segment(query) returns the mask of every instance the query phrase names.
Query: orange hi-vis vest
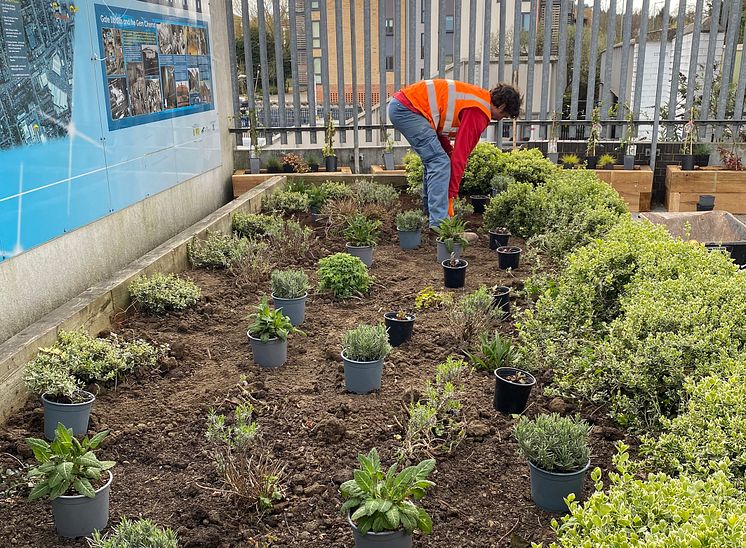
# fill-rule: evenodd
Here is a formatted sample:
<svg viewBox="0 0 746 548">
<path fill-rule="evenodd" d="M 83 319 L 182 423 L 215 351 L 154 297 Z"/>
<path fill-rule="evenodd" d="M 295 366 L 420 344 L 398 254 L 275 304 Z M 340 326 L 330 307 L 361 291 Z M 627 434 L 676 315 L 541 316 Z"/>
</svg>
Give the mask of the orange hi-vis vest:
<svg viewBox="0 0 746 548">
<path fill-rule="evenodd" d="M 446 79 L 434 79 L 417 82 L 400 90 L 412 104 L 430 123 L 437 133 L 441 134 L 452 135 L 456 133 L 460 124 L 460 114 L 463 109 L 476 107 L 483 111 L 487 118 L 491 120 L 491 112 L 490 107 L 491 99 L 489 91 L 480 87 L 463 82 Z"/>
</svg>

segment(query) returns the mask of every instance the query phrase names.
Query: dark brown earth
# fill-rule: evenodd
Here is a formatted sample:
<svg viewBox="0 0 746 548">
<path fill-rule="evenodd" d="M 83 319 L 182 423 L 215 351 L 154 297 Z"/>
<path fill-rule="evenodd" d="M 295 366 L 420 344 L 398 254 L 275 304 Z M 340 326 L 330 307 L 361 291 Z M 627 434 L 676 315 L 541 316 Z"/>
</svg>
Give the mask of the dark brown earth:
<svg viewBox="0 0 746 548">
<path fill-rule="evenodd" d="M 228 272 L 197 270 L 186 273 L 203 289 L 204 297 L 192 311 L 153 318 L 130 310 L 113 329 L 123 335 L 171 345 L 171 355 L 159 372 L 144 372 L 97 396 L 90 431 L 112 430 L 98 456 L 117 461 L 111 501 L 110 525 L 124 517 L 146 517 L 175 530 L 184 547 L 353 547 L 350 529 L 340 511 L 339 483 L 350 478 L 358 454 L 376 446 L 386 464 L 391 461 L 406 419 L 406 402 L 432 378 L 437 364 L 460 347 L 443 311 L 418 312 L 413 340 L 393 351 L 386 361 L 381 392 L 364 396 L 346 394 L 339 351 L 342 333 L 360 322 L 377 323 L 388 310 L 414 308 L 414 295 L 427 284 L 442 290 L 442 271 L 435 261 L 435 245 L 430 239 L 417 251 L 403 252 L 389 235 L 376 250 L 372 272 L 378 281 L 366 298 L 339 304 L 318 293 L 310 295 L 304 329 L 308 337 L 295 336 L 290 340 L 289 361 L 279 370 L 264 371 L 253 364 L 246 334 L 246 316 L 268 286 L 239 290 Z M 539 510 L 530 499 L 528 468 L 512 437 L 513 420 L 492 410 L 494 378 L 477 372 L 467 381 L 465 403 L 469 423 L 468 436 L 452 454 L 439 456 L 433 479 L 437 485 L 422 502 L 435 522 L 432 535 L 415 537 L 416 547 L 479 547 L 526 546 L 532 541 L 552 540 L 551 515 Z M 210 407 L 229 406 L 243 374 L 255 401 L 264 444 L 287 465 L 288 477 L 285 500 L 261 520 L 248 508 L 237 506 L 216 490 L 221 487 L 205 439 L 205 418 Z M 4 547 L 84 547 L 85 540 L 67 541 L 56 537 L 49 502 L 26 502 L 22 494 L 0 493 L 0 535 Z M 592 431 L 593 464 L 608 470 L 614 441 L 625 435 L 607 422 L 602 409 L 580 409 L 573 404 L 541 395 L 550 373 L 544 373 L 532 393 L 527 415 L 550 411 L 579 413 L 595 425 Z M 22 441 L 25 436 L 42 436 L 43 420 L 38 400 L 34 398 L 0 430 L 0 465 L 13 465 L 12 455 L 29 465 L 34 460 Z M 531 268 L 524 263 L 511 276 L 497 269 L 497 257 L 488 249 L 486 235 L 463 254 L 469 262 L 466 292 L 485 284 L 520 287 Z M 324 240 L 320 254 L 344 249 L 342 240 Z M 499 324 L 500 331 L 512 333 L 510 321 Z M 520 239 L 510 241 L 524 247 Z M 313 268 L 306 269 L 314 280 Z"/>
</svg>

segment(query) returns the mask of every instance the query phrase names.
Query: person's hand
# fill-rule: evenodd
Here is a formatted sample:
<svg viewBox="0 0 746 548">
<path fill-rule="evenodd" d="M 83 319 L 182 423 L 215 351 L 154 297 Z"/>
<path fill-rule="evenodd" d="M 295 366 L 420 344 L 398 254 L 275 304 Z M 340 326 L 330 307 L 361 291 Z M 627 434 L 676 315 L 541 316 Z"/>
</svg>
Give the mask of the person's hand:
<svg viewBox="0 0 746 548">
<path fill-rule="evenodd" d="M 450 197 L 448 201 L 449 202 L 448 213 L 449 217 L 454 217 L 455 214 L 454 209 L 454 204 L 455 198 Z"/>
</svg>

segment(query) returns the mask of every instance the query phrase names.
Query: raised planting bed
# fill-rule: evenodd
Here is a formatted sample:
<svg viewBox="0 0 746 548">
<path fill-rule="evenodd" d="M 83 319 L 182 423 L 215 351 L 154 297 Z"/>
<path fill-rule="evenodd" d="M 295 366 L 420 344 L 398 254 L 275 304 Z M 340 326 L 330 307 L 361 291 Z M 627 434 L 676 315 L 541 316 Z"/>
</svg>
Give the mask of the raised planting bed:
<svg viewBox="0 0 746 548">
<path fill-rule="evenodd" d="M 391 170 L 386 170 L 385 166 L 379 165 L 371 165 L 370 170 L 372 174 L 389 174 L 402 175 L 406 175 L 405 169 L 403 165 L 398 165 L 394 167 L 397 169 Z"/>
<path fill-rule="evenodd" d="M 600 179 L 610 184 L 620 195 L 627 205 L 631 212 L 643 212 L 651 210 L 652 189 L 653 181 L 653 173 L 649 166 L 637 166 L 632 170 L 625 170 L 623 165 L 618 165 L 611 169 L 596 169 L 595 172 Z"/>
<path fill-rule="evenodd" d="M 746 171 L 730 171 L 715 167 L 698 168 L 692 171 L 684 171 L 678 166 L 668 165 L 666 173 L 666 207 L 669 212 L 688 212 L 697 210 L 697 204 L 701 195 L 711 195 L 715 197 L 714 209 L 729 212 L 735 214 L 746 214 Z"/>
<path fill-rule="evenodd" d="M 370 272 L 377 280 L 367 295 L 341 302 L 317 291 L 315 260 L 289 260 L 282 267 L 303 268 L 312 283 L 302 328 L 306 335 L 289 337 L 288 361 L 278 369 L 267 370 L 254 365 L 246 334 L 247 316 L 271 287 L 268 279 L 238 289 L 235 277 L 225 270 L 192 269 L 183 273 L 202 289 L 202 297 L 192 309 L 157 317 L 129 309 L 111 329 L 117 333 L 171 346 L 170 354 L 157 368 L 137 372 L 116 387 L 98 392 L 88 432 L 111 430 L 100 451 L 117 464 L 108 523 L 117 524 L 123 516 L 144 516 L 177 532 L 180 546 L 226 547 L 261 546 L 352 547 L 353 540 L 348 518 L 340 513 L 339 487 L 359 466 L 355 457 L 376 447 L 387 466 L 395 461 L 407 421 L 406 405 L 420 397 L 439 363 L 465 349 L 443 307 L 417 311 L 417 324 L 410 341 L 392 350 L 385 359 L 380 392 L 353 396 L 345 390 L 344 369 L 340 353 L 342 335 L 361 323 L 380 324 L 384 312 L 401 309 L 414 312 L 414 296 L 427 285 L 443 292 L 442 271 L 434 265 L 435 245 L 432 234 L 424 236 L 420 249 L 400 250 L 392 220 L 385 224 Z M 519 453 L 512 433 L 516 420 L 493 409 L 495 378 L 491 372 L 476 372 L 465 378 L 462 401 L 467 422 L 465 439 L 451 453 L 435 452 L 437 466 L 430 478 L 437 484 L 420 503 L 434 520 L 431 535 L 414 535 L 414 546 L 435 548 L 503 546 L 553 540 L 550 524 L 553 517 L 530 502 L 529 464 Z M 259 519 L 252 510 L 228 497 L 214 465 L 212 449 L 205 437 L 207 415 L 211 407 L 231 416 L 241 397 L 252 404 L 263 446 L 285 467 L 284 496 Z M 51 548 L 86 547 L 86 541 L 60 539 L 55 533 L 48 503 L 25 501 L 26 489 L 20 488 L 0 503 L 0 534 L 18 547 Z M 580 414 L 594 424 L 590 437 L 592 465 L 609 470 L 614 442 L 625 434 L 612 426 L 598 406 L 581 407 L 542 395 L 549 378 L 539 374 L 525 413 L 529 416 L 554 411 L 564 414 Z M 457 299 L 483 285 L 511 287 L 514 294 L 512 310 L 527 306 L 519 290 L 535 265 L 527 256 L 516 270 L 502 272 L 484 234 L 462 252 L 470 267 L 465 288 L 450 293 Z M 32 399 L 0 429 L 0 452 L 29 465 L 33 457 L 22 441 L 29 436 L 41 437 L 44 421 L 38 400 Z M 324 228 L 313 228 L 319 239 L 312 248 L 317 259 L 344 250 L 343 237 L 325 237 Z M 511 321 L 495 321 L 491 328 L 510 338 L 514 332 Z M 526 249 L 525 240 L 512 236 L 511 244 Z M 480 218 L 472 215 L 469 226 L 479 227 Z M 411 209 L 416 203 L 410 199 L 401 209 Z M 309 216 L 301 221 L 311 227 Z M 585 494 L 593 487 L 586 481 Z"/>
<path fill-rule="evenodd" d="M 317 172 L 299 173 L 270 173 L 265 170 L 258 174 L 252 174 L 250 170 L 240 169 L 235 171 L 232 177 L 233 193 L 234 198 L 257 186 L 273 176 L 282 175 L 292 177 L 301 177 L 309 182 L 322 182 L 329 179 L 332 174 L 321 169 Z M 341 166 L 335 174 L 351 175 L 352 173 L 350 166 Z"/>
</svg>

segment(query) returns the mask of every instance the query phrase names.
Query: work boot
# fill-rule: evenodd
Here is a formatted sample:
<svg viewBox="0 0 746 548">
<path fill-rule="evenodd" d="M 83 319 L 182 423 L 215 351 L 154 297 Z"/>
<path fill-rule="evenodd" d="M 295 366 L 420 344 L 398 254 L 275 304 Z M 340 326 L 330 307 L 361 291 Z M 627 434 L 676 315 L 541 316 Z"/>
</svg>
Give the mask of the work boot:
<svg viewBox="0 0 746 548">
<path fill-rule="evenodd" d="M 477 234 L 473 232 L 464 232 L 463 235 L 464 239 L 470 244 L 472 244 L 478 240 L 479 238 L 478 234 Z"/>
</svg>

